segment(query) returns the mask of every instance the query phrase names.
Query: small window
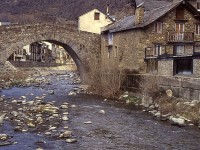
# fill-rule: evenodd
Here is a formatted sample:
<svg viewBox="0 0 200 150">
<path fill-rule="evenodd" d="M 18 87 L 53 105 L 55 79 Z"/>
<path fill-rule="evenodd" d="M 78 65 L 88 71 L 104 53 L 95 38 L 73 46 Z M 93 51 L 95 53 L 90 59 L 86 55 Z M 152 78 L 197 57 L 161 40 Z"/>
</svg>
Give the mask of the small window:
<svg viewBox="0 0 200 150">
<path fill-rule="evenodd" d="M 200 11 L 200 2 L 197 2 L 197 10 Z"/>
<path fill-rule="evenodd" d="M 114 57 L 117 57 L 118 55 L 118 48 L 119 47 L 115 46 L 114 51 Z"/>
<path fill-rule="evenodd" d="M 162 33 L 163 27 L 163 23 L 161 22 L 156 22 L 154 25 L 154 31 L 157 33 Z"/>
<path fill-rule="evenodd" d="M 195 27 L 195 33 L 196 35 L 200 35 L 200 24 L 196 24 Z"/>
<path fill-rule="evenodd" d="M 96 12 L 94 14 L 94 20 L 100 20 L 100 13 Z"/>
<path fill-rule="evenodd" d="M 187 75 L 191 75 L 193 71 L 193 63 L 192 59 L 178 59 L 174 61 L 175 65 L 175 74 Z"/>
<path fill-rule="evenodd" d="M 179 45 L 175 47 L 175 54 L 178 55 L 184 55 L 185 53 L 185 46 L 181 45 Z"/>
<path fill-rule="evenodd" d="M 108 45 L 113 45 L 113 33 L 108 33 Z"/>
<path fill-rule="evenodd" d="M 160 45 L 155 45 L 155 48 L 153 56 L 154 54 L 154 56 L 158 56 L 162 54 L 162 46 Z"/>
</svg>

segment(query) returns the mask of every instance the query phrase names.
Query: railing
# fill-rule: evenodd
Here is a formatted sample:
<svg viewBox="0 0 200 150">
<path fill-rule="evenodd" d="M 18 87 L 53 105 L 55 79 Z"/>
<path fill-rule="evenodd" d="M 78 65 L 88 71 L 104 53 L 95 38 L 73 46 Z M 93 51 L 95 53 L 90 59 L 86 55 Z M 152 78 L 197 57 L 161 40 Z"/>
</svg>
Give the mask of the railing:
<svg viewBox="0 0 200 150">
<path fill-rule="evenodd" d="M 146 47 L 145 50 L 145 58 L 161 58 L 166 57 L 164 58 L 169 57 L 183 57 L 196 55 L 200 55 L 200 43 L 198 44 L 195 43 L 193 46 L 193 44 L 185 45 L 180 46 L 182 45 L 177 46 L 179 45 L 173 47 L 172 45 L 162 45 L 150 47 Z"/>
<path fill-rule="evenodd" d="M 168 32 L 167 35 L 167 42 L 193 42 L 194 40 L 194 33 L 190 32 L 181 32 L 177 33 L 173 32 Z"/>
<path fill-rule="evenodd" d="M 162 56 L 166 56 L 173 55 L 173 49 L 170 49 L 170 47 L 166 45 L 159 45 L 159 47 L 146 47 L 145 50 L 145 58 L 156 58 Z"/>
</svg>

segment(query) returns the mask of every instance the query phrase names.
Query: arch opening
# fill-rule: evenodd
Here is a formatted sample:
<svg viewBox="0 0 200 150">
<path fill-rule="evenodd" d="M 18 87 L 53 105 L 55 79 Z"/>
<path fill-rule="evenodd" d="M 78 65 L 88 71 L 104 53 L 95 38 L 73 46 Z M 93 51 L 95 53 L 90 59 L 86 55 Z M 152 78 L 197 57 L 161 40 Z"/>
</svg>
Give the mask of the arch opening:
<svg viewBox="0 0 200 150">
<path fill-rule="evenodd" d="M 46 42 L 57 45 L 57 46 L 61 46 L 70 57 L 71 55 L 71 57 L 75 64 L 78 72 L 82 80 L 83 78 L 84 77 L 86 72 L 86 68 L 81 59 L 78 55 L 76 51 L 69 45 L 63 42 L 61 42 L 57 40 L 42 40 L 40 41 L 32 42 L 32 41 L 27 44 L 28 45 L 30 45 L 34 43 L 41 42 Z M 6 57 L 9 57 L 18 50 L 22 50 L 22 54 L 23 52 L 23 47 L 27 45 L 16 44 L 15 48 L 14 50 L 12 45 L 10 48 L 10 54 L 6 53 L 9 55 Z"/>
</svg>

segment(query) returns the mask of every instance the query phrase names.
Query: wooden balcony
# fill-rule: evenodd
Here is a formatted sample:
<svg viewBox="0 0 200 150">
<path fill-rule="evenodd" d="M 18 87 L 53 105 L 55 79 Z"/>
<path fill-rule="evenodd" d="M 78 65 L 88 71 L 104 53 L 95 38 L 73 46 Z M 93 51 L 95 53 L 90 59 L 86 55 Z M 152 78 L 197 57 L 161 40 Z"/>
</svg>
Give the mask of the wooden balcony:
<svg viewBox="0 0 200 150">
<path fill-rule="evenodd" d="M 158 48 L 154 47 L 146 47 L 145 50 L 145 58 L 155 58 L 162 57 L 173 56 L 173 50 L 170 49 L 169 51 L 169 47 L 167 45 L 163 45 Z"/>
<path fill-rule="evenodd" d="M 200 42 L 196 43 L 195 41 L 194 43 L 185 45 L 178 46 L 166 45 L 159 45 L 159 47 L 154 47 L 156 46 L 150 47 L 146 47 L 145 50 L 145 58 L 149 59 L 150 58 L 164 58 L 181 57 L 198 56 L 200 56 Z"/>
<path fill-rule="evenodd" d="M 187 42 L 185 43 L 190 42 L 194 42 L 194 33 L 192 32 L 186 32 L 178 33 L 172 32 L 168 32 L 167 35 L 167 42 Z"/>
</svg>

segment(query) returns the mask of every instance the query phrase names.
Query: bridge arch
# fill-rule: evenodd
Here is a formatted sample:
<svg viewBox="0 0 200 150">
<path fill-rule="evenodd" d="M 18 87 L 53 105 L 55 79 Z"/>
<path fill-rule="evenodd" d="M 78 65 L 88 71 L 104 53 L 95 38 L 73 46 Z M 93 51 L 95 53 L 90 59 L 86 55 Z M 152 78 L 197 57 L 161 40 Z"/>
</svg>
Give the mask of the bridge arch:
<svg viewBox="0 0 200 150">
<path fill-rule="evenodd" d="M 0 44 L 0 61 L 3 65 L 5 62 L 13 52 L 19 49 L 23 49 L 23 46 L 28 45 L 35 42 L 41 41 L 45 41 L 59 45 L 63 47 L 73 59 L 82 78 L 87 71 L 90 65 L 91 67 L 92 63 L 97 63 L 99 62 L 91 62 L 91 58 L 93 60 L 97 60 L 100 55 L 100 38 L 98 35 L 85 32 L 79 32 L 76 28 L 66 25 L 68 26 L 46 25 L 43 24 L 39 25 L 30 25 L 5 27 L 1 27 L 0 30 L 5 31 L 1 33 L 0 34 L 0 42 L 4 44 Z M 7 32 L 8 34 L 5 33 Z"/>
</svg>

